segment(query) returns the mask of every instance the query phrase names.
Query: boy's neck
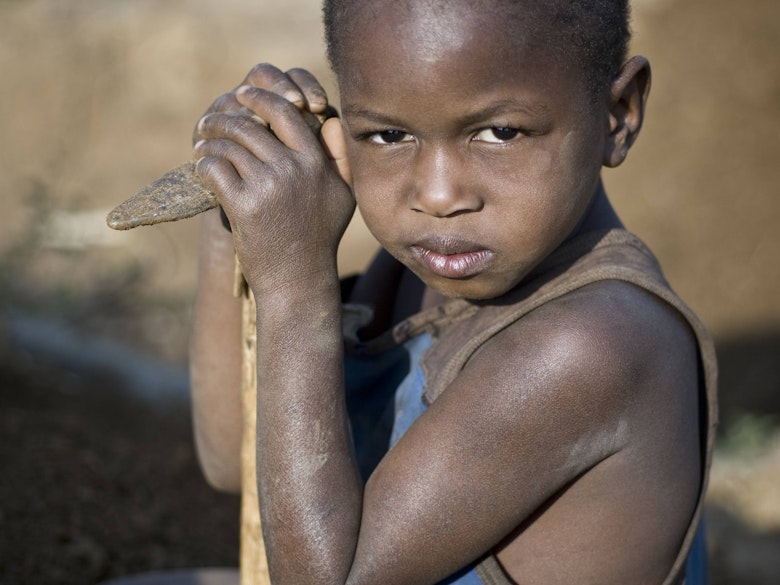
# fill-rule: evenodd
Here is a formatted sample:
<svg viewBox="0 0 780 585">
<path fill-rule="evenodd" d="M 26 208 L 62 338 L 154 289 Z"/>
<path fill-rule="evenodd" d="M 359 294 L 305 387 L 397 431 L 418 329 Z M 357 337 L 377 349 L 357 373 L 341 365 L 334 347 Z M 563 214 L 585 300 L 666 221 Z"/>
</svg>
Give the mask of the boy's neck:
<svg viewBox="0 0 780 585">
<path fill-rule="evenodd" d="M 606 193 L 602 180 L 600 179 L 593 197 L 586 212 L 576 226 L 565 240 L 568 241 L 581 234 L 594 231 L 600 231 L 624 227 L 620 219 L 611 204 Z"/>
</svg>

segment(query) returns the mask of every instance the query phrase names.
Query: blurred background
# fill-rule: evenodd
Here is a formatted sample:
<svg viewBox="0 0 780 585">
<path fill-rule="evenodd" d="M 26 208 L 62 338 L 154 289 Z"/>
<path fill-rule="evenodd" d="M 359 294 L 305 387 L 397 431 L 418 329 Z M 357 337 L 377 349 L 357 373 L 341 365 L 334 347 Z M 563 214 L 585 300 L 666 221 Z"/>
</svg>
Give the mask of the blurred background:
<svg viewBox="0 0 780 585">
<path fill-rule="evenodd" d="M 93 583 L 111 577 L 158 569 L 238 563 L 238 499 L 208 489 L 198 470 L 191 442 L 186 372 L 186 347 L 195 278 L 197 219 L 119 233 L 104 226 L 106 212 L 168 169 L 190 157 L 191 128 L 213 98 L 236 85 L 256 61 L 309 68 L 337 98 L 323 54 L 319 0 L 0 0 L 0 194 L 0 527 L 0 584 Z M 708 501 L 712 583 L 770 584 L 780 576 L 780 201 L 776 195 L 780 177 L 780 4 L 775 0 L 634 0 L 634 52 L 648 56 L 653 66 L 653 88 L 645 127 L 625 166 L 605 172 L 608 191 L 626 224 L 656 251 L 674 288 L 693 307 L 715 336 L 721 363 L 722 426 Z M 339 261 L 344 273 L 361 269 L 376 247 L 358 220 L 349 229 Z"/>
</svg>

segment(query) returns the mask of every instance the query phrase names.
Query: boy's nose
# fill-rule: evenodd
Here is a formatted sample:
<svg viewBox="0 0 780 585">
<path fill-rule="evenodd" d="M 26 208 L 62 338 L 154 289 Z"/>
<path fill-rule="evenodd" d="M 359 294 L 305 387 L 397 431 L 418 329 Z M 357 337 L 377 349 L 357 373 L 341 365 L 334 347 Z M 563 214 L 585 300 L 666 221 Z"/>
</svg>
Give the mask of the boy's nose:
<svg viewBox="0 0 780 585">
<path fill-rule="evenodd" d="M 468 171 L 458 157 L 448 156 L 446 152 L 440 151 L 421 153 L 415 165 L 415 181 L 409 204 L 411 209 L 437 217 L 448 217 L 461 213 L 478 211 L 482 208 L 484 203 L 482 199 L 474 189 L 470 187 L 471 182 L 466 179 Z"/>
</svg>

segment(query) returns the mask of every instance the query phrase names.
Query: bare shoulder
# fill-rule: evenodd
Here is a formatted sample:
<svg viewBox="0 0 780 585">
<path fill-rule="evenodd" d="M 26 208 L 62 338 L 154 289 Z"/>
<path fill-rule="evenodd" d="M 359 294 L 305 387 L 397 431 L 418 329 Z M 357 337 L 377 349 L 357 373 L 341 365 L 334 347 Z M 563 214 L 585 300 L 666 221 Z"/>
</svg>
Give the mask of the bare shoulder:
<svg viewBox="0 0 780 585">
<path fill-rule="evenodd" d="M 677 310 L 655 295 L 630 283 L 608 280 L 589 285 L 542 306 L 513 324 L 486 344 L 469 365 L 474 368 L 492 372 L 497 376 L 507 375 L 511 380 L 532 370 L 534 376 L 573 377 L 572 384 L 558 386 L 563 392 L 568 388 L 577 393 L 606 393 L 610 399 L 628 398 L 644 387 L 654 387 L 666 376 L 678 377 L 696 365 L 696 343 L 690 327 Z"/>
<path fill-rule="evenodd" d="M 523 522 L 501 548 L 498 557 L 511 575 L 536 575 L 543 582 L 554 582 L 543 551 L 552 538 L 573 569 L 593 571 L 600 582 L 625 582 L 643 574 L 649 582 L 660 582 L 674 559 L 697 498 L 700 478 L 698 371 L 696 341 L 687 323 L 673 307 L 646 291 L 628 283 L 609 281 L 592 284 L 538 309 L 491 340 L 471 362 L 469 376 L 482 377 L 503 390 L 508 404 L 517 404 L 544 422 L 534 427 L 546 437 L 546 460 L 566 469 L 567 483 Z M 626 548 L 627 543 L 635 544 L 634 553 L 614 558 L 608 551 Z M 515 410 L 514 416 L 521 420 L 526 416 Z M 587 549 L 587 558 L 575 554 Z M 594 529 L 601 539 L 593 541 Z"/>
<path fill-rule="evenodd" d="M 456 385 L 469 385 L 480 379 L 483 392 L 510 407 L 506 412 L 521 419 L 531 413 L 543 424 L 570 430 L 551 445 L 566 450 L 576 447 L 580 469 L 571 470 L 578 473 L 629 446 L 634 449 L 644 440 L 648 451 L 666 448 L 666 441 L 659 436 L 661 429 L 672 437 L 675 429 L 683 433 L 696 426 L 690 423 L 698 411 L 698 367 L 696 342 L 690 327 L 678 311 L 656 296 L 632 284 L 619 281 L 604 281 L 589 285 L 536 309 L 487 342 L 467 365 Z"/>
<path fill-rule="evenodd" d="M 369 549 L 372 560 L 368 572 L 398 570 L 396 559 L 405 558 L 404 571 L 438 580 L 458 569 L 464 561 L 494 550 L 510 576 L 527 583 L 557 583 L 562 575 L 591 574 L 593 583 L 653 582 L 658 572 L 671 563 L 695 501 L 698 478 L 697 447 L 695 392 L 687 391 L 696 385 L 695 348 L 686 326 L 668 306 L 629 284 L 610 282 L 590 286 L 534 311 L 487 342 L 387 454 L 366 484 L 359 554 Z M 378 551 L 393 550 L 385 567 L 377 565 Z M 614 555 L 629 540 L 632 554 Z M 645 570 L 647 579 L 633 579 Z M 404 536 L 388 540 L 388 534 Z"/>
</svg>

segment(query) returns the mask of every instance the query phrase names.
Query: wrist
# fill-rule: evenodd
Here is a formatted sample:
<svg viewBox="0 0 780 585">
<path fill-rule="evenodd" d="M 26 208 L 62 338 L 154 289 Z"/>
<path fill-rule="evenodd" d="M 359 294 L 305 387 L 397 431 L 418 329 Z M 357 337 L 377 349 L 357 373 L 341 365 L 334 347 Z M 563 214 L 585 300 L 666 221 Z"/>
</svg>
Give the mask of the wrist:
<svg viewBox="0 0 780 585">
<path fill-rule="evenodd" d="M 258 309 L 264 311 L 300 313 L 323 309 L 332 305 L 341 305 L 340 290 L 340 283 L 337 272 L 333 270 L 308 270 L 306 275 L 293 275 L 286 278 L 272 279 L 264 279 L 261 283 L 251 282 L 250 287 L 253 291 Z"/>
<path fill-rule="evenodd" d="M 333 291 L 340 291 L 340 281 L 334 252 L 333 254 L 322 253 L 312 254 L 301 253 L 280 258 L 268 258 L 258 259 L 253 255 L 244 255 L 241 264 L 245 278 L 257 301 L 261 303 L 270 302 L 282 304 L 312 302 L 330 297 Z"/>
</svg>

